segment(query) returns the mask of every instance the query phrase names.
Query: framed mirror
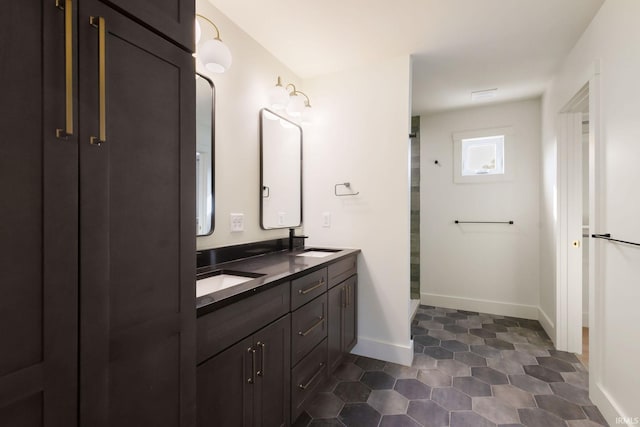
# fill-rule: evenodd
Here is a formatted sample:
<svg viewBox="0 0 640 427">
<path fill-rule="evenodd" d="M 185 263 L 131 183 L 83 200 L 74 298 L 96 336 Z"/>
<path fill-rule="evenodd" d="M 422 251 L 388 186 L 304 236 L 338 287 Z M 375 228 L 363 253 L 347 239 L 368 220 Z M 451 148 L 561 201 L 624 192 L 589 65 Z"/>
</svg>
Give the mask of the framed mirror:
<svg viewBox="0 0 640 427">
<path fill-rule="evenodd" d="M 215 204 L 214 191 L 214 159 L 214 138 L 215 88 L 212 81 L 203 75 L 196 73 L 195 79 L 196 89 L 196 236 L 202 236 L 209 235 L 213 232 L 215 223 L 214 218 L 214 208 Z"/>
<path fill-rule="evenodd" d="M 302 128 L 295 123 L 267 109 L 261 109 L 260 115 L 261 184 L 261 228 L 266 229 L 273 229 L 299 227 L 302 223 Z"/>
</svg>

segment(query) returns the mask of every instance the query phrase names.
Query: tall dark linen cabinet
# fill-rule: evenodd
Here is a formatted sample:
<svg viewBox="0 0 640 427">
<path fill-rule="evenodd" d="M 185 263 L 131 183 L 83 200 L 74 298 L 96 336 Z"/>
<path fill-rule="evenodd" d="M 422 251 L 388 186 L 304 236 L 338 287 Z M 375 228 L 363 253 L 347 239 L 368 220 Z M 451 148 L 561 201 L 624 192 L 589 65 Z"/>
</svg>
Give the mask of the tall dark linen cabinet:
<svg viewBox="0 0 640 427">
<path fill-rule="evenodd" d="M 0 425 L 15 427 L 59 427 L 195 426 L 195 104 L 194 65 L 192 56 L 194 0 L 147 0 L 102 2 L 97 0 L 22 0 L 4 3 L 0 19 L 0 215 Z"/>
</svg>

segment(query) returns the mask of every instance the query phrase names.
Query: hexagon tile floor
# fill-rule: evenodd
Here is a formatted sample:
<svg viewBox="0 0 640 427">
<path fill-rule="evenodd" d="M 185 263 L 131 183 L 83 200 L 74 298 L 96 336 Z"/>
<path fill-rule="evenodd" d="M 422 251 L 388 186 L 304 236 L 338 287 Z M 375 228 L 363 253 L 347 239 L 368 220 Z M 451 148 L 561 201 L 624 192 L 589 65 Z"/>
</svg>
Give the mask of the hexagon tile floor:
<svg viewBox="0 0 640 427">
<path fill-rule="evenodd" d="M 349 355 L 313 400 L 306 405 L 305 410 L 293 426 L 432 427 L 508 427 L 517 426 L 540 427 L 585 427 L 608 426 L 601 414 L 588 398 L 588 373 L 574 354 L 554 350 L 553 344 L 537 321 L 426 306 L 420 306 L 412 324 L 415 354 L 412 368 L 364 357 Z"/>
</svg>

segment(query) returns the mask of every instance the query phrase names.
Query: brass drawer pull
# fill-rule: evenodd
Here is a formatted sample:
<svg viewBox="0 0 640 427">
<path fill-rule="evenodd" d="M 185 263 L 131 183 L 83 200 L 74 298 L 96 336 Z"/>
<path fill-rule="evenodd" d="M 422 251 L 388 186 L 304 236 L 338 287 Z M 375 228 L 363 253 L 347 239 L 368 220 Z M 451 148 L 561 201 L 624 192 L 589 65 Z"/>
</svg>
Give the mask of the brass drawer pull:
<svg viewBox="0 0 640 427">
<path fill-rule="evenodd" d="M 304 337 L 308 335 L 310 333 L 316 328 L 321 325 L 324 321 L 324 316 L 320 316 L 318 322 L 317 322 L 307 330 L 304 332 L 300 331 L 299 330 L 298 335 Z"/>
<path fill-rule="evenodd" d="M 90 16 L 90 24 L 98 29 L 99 59 L 99 68 L 98 72 L 99 76 L 99 136 L 90 136 L 90 143 L 99 146 L 107 141 L 106 128 L 106 26 L 105 19 L 101 17 Z"/>
<path fill-rule="evenodd" d="M 306 384 L 299 383 L 298 388 L 302 390 L 306 390 L 315 380 L 322 372 L 324 367 L 324 362 L 319 363 L 319 368 L 315 374 L 308 380 Z"/>
<path fill-rule="evenodd" d="M 256 346 L 260 347 L 261 355 L 261 361 L 260 370 L 257 371 L 257 376 L 264 376 L 265 370 L 265 352 L 266 346 L 263 342 L 258 342 Z"/>
<path fill-rule="evenodd" d="M 298 290 L 298 294 L 303 295 L 305 295 L 322 286 L 325 284 L 324 279 L 325 278 L 321 278 L 319 282 L 315 285 L 311 287 L 304 290 L 300 289 Z"/>
<path fill-rule="evenodd" d="M 66 117 L 64 129 L 56 128 L 56 138 L 63 139 L 73 135 L 73 72 L 73 11 L 72 0 L 56 0 L 56 5 L 60 10 L 64 11 L 65 17 L 65 33 L 64 37 L 65 51 L 65 113 Z"/>
<path fill-rule="evenodd" d="M 256 383 L 255 382 L 255 378 L 256 370 L 255 368 L 256 364 L 256 350 L 252 347 L 247 348 L 247 352 L 251 354 L 251 359 L 252 363 L 251 370 L 251 376 L 247 379 L 247 383 L 252 384 Z"/>
</svg>

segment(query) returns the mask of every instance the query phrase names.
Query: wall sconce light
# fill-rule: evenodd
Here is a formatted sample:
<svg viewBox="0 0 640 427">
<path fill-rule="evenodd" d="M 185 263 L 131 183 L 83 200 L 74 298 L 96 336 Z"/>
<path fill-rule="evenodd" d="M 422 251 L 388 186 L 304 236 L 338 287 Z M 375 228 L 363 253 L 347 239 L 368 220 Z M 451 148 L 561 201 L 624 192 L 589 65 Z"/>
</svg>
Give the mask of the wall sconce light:
<svg viewBox="0 0 640 427">
<path fill-rule="evenodd" d="M 202 32 L 198 18 L 208 22 L 215 30 L 215 37 L 205 41 L 202 45 L 197 48 L 197 57 L 202 63 L 207 70 L 216 73 L 223 73 L 231 66 L 232 60 L 232 56 L 230 50 L 222 41 L 220 37 L 220 32 L 217 26 L 211 20 L 200 14 L 196 14 L 195 25 L 195 37 L 196 47 L 199 44 Z"/>
<path fill-rule="evenodd" d="M 300 119 L 303 124 L 309 124 L 312 120 L 312 113 L 309 96 L 298 90 L 294 84 L 289 84 L 283 87 L 281 77 L 278 77 L 277 84 L 269 91 L 269 103 L 274 110 L 281 110 L 285 109 L 289 115 L 297 119 Z"/>
</svg>

